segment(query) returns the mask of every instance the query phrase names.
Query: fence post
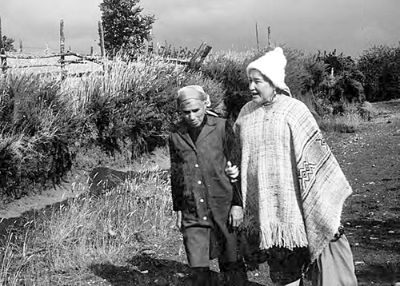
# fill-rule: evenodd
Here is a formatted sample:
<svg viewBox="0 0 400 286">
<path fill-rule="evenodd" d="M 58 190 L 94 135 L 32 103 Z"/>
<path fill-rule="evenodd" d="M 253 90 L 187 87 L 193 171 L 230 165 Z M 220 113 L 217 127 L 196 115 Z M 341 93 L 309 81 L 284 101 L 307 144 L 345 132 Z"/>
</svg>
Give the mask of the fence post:
<svg viewBox="0 0 400 286">
<path fill-rule="evenodd" d="M 256 21 L 255 25 L 255 29 L 256 37 L 257 50 L 259 51 L 259 40 L 258 25 Z"/>
<path fill-rule="evenodd" d="M 0 49 L 4 48 L 3 47 L 2 29 L 1 20 L 1 16 L 0 19 Z"/>
<path fill-rule="evenodd" d="M 210 46 L 206 45 L 200 57 L 200 59 L 198 63 L 197 64 L 199 68 L 200 66 L 203 62 L 211 50 L 213 48 Z"/>
<path fill-rule="evenodd" d="M 194 69 L 196 64 L 196 60 L 199 56 L 201 50 L 205 44 L 206 43 L 201 43 L 200 47 L 196 49 L 196 50 L 193 54 L 190 60 L 189 61 L 188 65 L 186 66 L 185 70 Z"/>
<path fill-rule="evenodd" d="M 104 31 L 103 26 L 101 21 L 99 21 L 98 24 L 98 29 L 100 44 L 101 59 L 103 71 L 105 74 L 106 70 L 105 61 L 104 62 L 105 52 L 104 35 Z"/>
<path fill-rule="evenodd" d="M 98 24 L 98 28 L 100 43 L 101 57 L 104 57 L 105 56 L 105 52 L 104 35 L 104 31 L 103 26 L 101 21 L 99 21 Z"/>
<path fill-rule="evenodd" d="M 7 60 L 4 47 L 3 44 L 2 30 L 1 23 L 1 16 L 0 19 L 0 65 L 3 73 L 5 73 L 7 69 Z"/>
<path fill-rule="evenodd" d="M 5 53 L 5 49 L 3 48 L 1 48 L 0 51 L 1 64 L 1 68 L 3 73 L 6 73 L 7 67 L 7 58 Z"/>
<path fill-rule="evenodd" d="M 267 31 L 268 31 L 267 38 L 267 46 L 268 44 L 267 48 L 270 49 L 271 47 L 270 36 L 271 38 L 271 30 L 270 26 L 268 26 Z"/>
<path fill-rule="evenodd" d="M 65 43 L 64 26 L 64 22 L 62 18 L 60 21 L 60 54 L 61 72 L 61 79 L 65 79 L 66 75 L 65 64 Z"/>
<path fill-rule="evenodd" d="M 202 43 L 190 60 L 185 70 L 193 69 L 194 70 L 199 69 L 204 60 L 212 49 L 212 47 L 207 45 L 204 43 Z M 200 59 L 197 61 L 198 57 Z"/>
</svg>

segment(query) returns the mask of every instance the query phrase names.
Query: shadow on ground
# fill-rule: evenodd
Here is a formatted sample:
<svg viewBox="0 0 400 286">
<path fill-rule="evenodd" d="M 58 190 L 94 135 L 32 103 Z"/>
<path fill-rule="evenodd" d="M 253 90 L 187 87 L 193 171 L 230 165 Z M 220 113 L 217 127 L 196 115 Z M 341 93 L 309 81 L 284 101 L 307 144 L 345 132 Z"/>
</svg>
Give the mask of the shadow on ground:
<svg viewBox="0 0 400 286">
<path fill-rule="evenodd" d="M 150 178 L 155 178 L 157 182 L 166 182 L 169 178 L 169 170 L 141 171 L 125 171 L 125 172 L 105 167 L 95 167 L 90 173 L 87 179 L 89 187 L 89 195 L 93 196 L 100 195 L 104 192 L 113 188 L 116 188 L 127 180 L 131 180 L 137 184 L 142 183 Z M 40 214 L 51 213 L 53 210 L 68 206 L 70 202 L 82 196 L 86 196 L 88 194 L 82 193 L 81 195 L 66 199 L 47 205 L 40 209 L 33 209 L 23 212 L 19 217 L 5 218 L 0 218 L 0 242 L 6 240 L 10 233 L 11 232 L 17 230 L 21 231 Z"/>
<path fill-rule="evenodd" d="M 356 274 L 360 285 L 381 285 L 379 286 L 391 285 L 395 282 L 400 281 L 400 245 L 399 236 L 400 222 L 396 219 L 379 220 L 379 219 L 364 218 L 364 219 L 351 220 L 347 222 L 352 226 L 346 228 L 352 243 L 352 248 L 355 255 L 356 269 Z"/>
<path fill-rule="evenodd" d="M 189 280 L 190 269 L 187 265 L 177 261 L 153 258 L 147 255 L 140 255 L 132 258 L 126 266 L 118 266 L 110 264 L 95 264 L 90 267 L 94 274 L 106 280 L 113 286 L 126 286 L 131 285 L 178 286 L 190 286 L 191 284 Z M 214 285 L 222 285 L 222 276 L 217 272 L 213 271 L 211 273 Z M 248 286 L 259 286 L 263 285 L 253 282 L 249 282 Z"/>
<path fill-rule="evenodd" d="M 356 272 L 357 278 L 361 285 L 365 282 L 370 282 L 368 283 L 374 282 L 381 286 L 388 285 L 392 285 L 396 282 L 400 281 L 400 271 L 399 273 L 400 262 L 397 263 L 394 262 L 390 263 L 381 264 L 383 263 L 375 264 L 370 264 L 365 266 L 361 269 Z"/>
<path fill-rule="evenodd" d="M 142 183 L 150 178 L 154 178 L 158 181 L 168 181 L 170 175 L 168 170 L 162 170 L 164 169 L 157 170 L 135 171 L 121 171 L 106 167 L 96 167 L 90 172 L 88 180 L 90 194 L 99 195 L 103 192 L 111 189 L 117 187 L 127 180 L 133 181 L 136 183 Z"/>
</svg>

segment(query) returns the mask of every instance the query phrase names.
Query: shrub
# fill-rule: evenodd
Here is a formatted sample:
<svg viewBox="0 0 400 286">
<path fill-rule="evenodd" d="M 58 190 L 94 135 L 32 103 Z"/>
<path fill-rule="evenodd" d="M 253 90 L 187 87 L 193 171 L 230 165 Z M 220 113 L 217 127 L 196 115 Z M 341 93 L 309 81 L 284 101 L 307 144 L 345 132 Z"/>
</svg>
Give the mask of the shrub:
<svg viewBox="0 0 400 286">
<path fill-rule="evenodd" d="M 202 68 L 204 75 L 210 78 L 218 81 L 222 83 L 225 89 L 223 113 L 224 117 L 236 118 L 242 106 L 251 99 L 248 89 L 248 81 L 246 73 L 246 68 L 248 64 L 266 53 L 267 49 L 258 51 L 252 50 L 247 52 L 239 53 L 230 52 L 226 53 L 218 53 L 211 56 Z M 306 93 L 308 89 L 308 85 L 311 80 L 311 75 L 306 66 L 306 60 L 302 52 L 294 49 L 285 48 L 284 52 L 288 61 L 286 69 L 286 82 L 291 89 L 293 96 L 302 99 L 302 95 Z"/>
<path fill-rule="evenodd" d="M 217 106 L 221 100 L 223 92 L 221 84 L 213 80 L 204 77 L 198 72 L 186 72 L 182 66 L 164 62 L 160 56 L 147 55 L 139 57 L 136 62 L 126 62 L 120 57 L 106 64 L 106 71 L 103 76 L 93 75 L 84 79 L 74 88 L 70 92 L 70 96 L 75 99 L 74 109 L 77 114 L 84 113 L 86 118 L 86 129 L 91 130 L 84 141 L 101 146 L 108 153 L 122 152 L 123 147 L 131 150 L 131 158 L 135 158 L 146 152 L 150 152 L 159 146 L 164 146 L 171 126 L 178 120 L 175 98 L 178 89 L 184 85 L 193 84 L 201 85 L 210 94 L 213 107 Z"/>
<path fill-rule="evenodd" d="M 374 46 L 363 53 L 358 61 L 358 68 L 362 71 L 366 78 L 364 84 L 365 85 L 366 99 L 369 101 L 388 100 L 398 98 L 400 93 L 400 46 L 396 47 L 390 47 L 382 45 L 380 46 Z"/>
<path fill-rule="evenodd" d="M 348 114 L 332 116 L 327 116 L 321 119 L 319 123 L 321 130 L 328 132 L 350 133 L 354 133 L 358 129 L 359 125 L 362 121 L 361 117 L 357 114 L 356 114 L 346 113 Z"/>
<path fill-rule="evenodd" d="M 0 188 L 3 195 L 14 197 L 20 196 L 22 188 L 26 192 L 31 184 L 52 182 L 54 184 L 60 183 L 63 176 L 71 169 L 74 153 L 74 141 L 79 133 L 79 122 L 68 112 L 59 96 L 60 85 L 57 80 L 27 73 L 11 74 L 2 79 L 0 95 L 1 122 L 0 120 L 2 143 L 0 149 L 1 165 L 0 170 L 2 177 Z"/>
<path fill-rule="evenodd" d="M 371 103 L 367 101 L 365 101 L 357 107 L 357 111 L 361 117 L 365 120 L 370 120 L 375 116 L 377 112 Z"/>
</svg>

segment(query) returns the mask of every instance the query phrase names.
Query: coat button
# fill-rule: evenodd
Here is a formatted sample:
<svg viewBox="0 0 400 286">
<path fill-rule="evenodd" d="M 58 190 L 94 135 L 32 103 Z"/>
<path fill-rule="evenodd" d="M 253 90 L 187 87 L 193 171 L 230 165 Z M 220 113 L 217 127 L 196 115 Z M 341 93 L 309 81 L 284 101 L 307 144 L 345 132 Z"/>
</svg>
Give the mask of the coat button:
<svg viewBox="0 0 400 286">
<path fill-rule="evenodd" d="M 204 199 L 202 199 L 198 200 L 202 203 L 204 202 Z"/>
<path fill-rule="evenodd" d="M 204 215 L 203 220 L 207 220 L 207 217 L 205 216 Z"/>
<path fill-rule="evenodd" d="M 200 166 L 197 164 L 193 165 L 197 168 Z"/>
<path fill-rule="evenodd" d="M 198 183 L 199 185 L 203 183 L 199 180 Z"/>
</svg>

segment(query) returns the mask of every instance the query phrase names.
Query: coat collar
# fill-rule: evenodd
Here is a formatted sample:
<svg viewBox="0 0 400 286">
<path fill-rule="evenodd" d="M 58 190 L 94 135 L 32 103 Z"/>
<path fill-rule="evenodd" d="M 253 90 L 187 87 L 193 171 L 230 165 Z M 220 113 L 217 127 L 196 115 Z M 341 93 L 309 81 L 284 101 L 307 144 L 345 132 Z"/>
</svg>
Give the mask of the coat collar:
<svg viewBox="0 0 400 286">
<path fill-rule="evenodd" d="M 178 132 L 181 137 L 195 150 L 196 150 L 196 145 L 209 135 L 215 128 L 217 123 L 216 117 L 212 116 L 207 116 L 206 114 L 207 118 L 207 122 L 202 129 L 198 137 L 196 142 L 193 142 L 190 136 L 188 131 L 189 127 L 183 122 L 182 121 L 179 125 Z"/>
</svg>

